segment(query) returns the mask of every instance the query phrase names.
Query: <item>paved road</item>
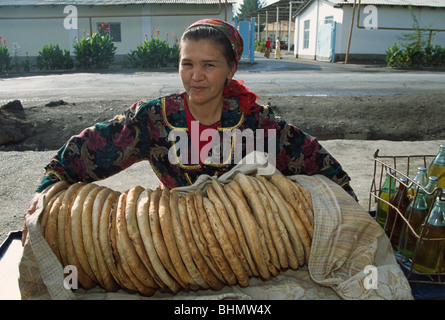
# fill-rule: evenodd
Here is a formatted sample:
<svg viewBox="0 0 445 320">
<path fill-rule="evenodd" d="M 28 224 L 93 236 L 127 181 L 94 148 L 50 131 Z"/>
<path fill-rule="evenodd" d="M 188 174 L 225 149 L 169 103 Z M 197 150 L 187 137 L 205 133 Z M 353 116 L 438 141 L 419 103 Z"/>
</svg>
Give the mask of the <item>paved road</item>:
<svg viewBox="0 0 445 320">
<path fill-rule="evenodd" d="M 355 65 L 336 63 L 329 63 L 298 59 L 286 54 L 282 60 L 266 59 L 257 53 L 254 64 L 241 63 L 235 78 L 244 80 L 246 85 L 253 91 L 260 95 L 357 95 L 371 95 L 439 91 L 445 89 L 445 71 L 412 71 L 390 70 L 381 66 Z M 83 100 L 118 99 L 128 99 L 132 102 L 136 99 L 155 98 L 162 95 L 182 90 L 181 82 L 175 70 L 165 70 L 161 72 L 121 71 L 111 70 L 106 72 L 86 72 L 62 74 L 36 74 L 32 75 L 0 78 L 0 104 L 15 99 L 20 99 L 25 106 L 40 101 L 49 101 L 59 99 L 71 102 Z"/>
</svg>

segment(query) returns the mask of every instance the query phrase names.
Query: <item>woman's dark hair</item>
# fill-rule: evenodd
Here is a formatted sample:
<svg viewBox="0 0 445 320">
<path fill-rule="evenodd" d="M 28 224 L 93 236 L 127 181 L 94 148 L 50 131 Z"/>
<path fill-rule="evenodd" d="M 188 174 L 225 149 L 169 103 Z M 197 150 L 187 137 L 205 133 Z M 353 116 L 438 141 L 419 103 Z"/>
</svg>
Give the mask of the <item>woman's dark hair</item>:
<svg viewBox="0 0 445 320">
<path fill-rule="evenodd" d="M 204 40 L 208 40 L 212 41 L 220 46 L 227 61 L 230 66 L 236 64 L 235 56 L 230 42 L 222 32 L 214 28 L 207 26 L 197 26 L 189 29 L 184 32 L 181 38 L 181 42 L 188 40 L 197 41 Z M 178 51 L 181 52 L 181 43 Z"/>
</svg>

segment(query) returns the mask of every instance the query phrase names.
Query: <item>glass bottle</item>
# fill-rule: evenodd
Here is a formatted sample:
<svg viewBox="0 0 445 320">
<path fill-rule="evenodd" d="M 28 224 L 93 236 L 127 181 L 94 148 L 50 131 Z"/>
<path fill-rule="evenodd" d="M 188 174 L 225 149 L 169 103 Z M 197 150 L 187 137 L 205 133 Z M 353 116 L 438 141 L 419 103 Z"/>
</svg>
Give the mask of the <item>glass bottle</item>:
<svg viewBox="0 0 445 320">
<path fill-rule="evenodd" d="M 438 239 L 445 238 L 445 197 L 443 192 L 441 197 L 437 197 L 428 219 L 425 223 L 422 236 L 418 243 L 418 248 L 417 248 L 414 260 L 413 268 L 422 273 L 434 273 L 443 272 L 445 268 L 442 261 L 441 269 L 439 265 L 441 256 L 442 256 L 445 243 L 445 240 L 428 240 L 431 239 Z M 445 192 L 445 188 L 441 191 Z"/>
<path fill-rule="evenodd" d="M 428 171 L 428 175 L 431 176 L 436 176 L 438 179 L 438 187 L 441 188 L 445 188 L 445 144 L 441 144 L 440 147 L 439 151 L 435 158 L 433 160 L 429 167 Z"/>
<path fill-rule="evenodd" d="M 417 235 L 420 235 L 421 226 L 427 216 L 428 210 L 425 197 L 425 193 L 423 189 L 419 189 L 415 198 L 411 201 L 406 210 L 405 215 L 407 217 L 409 225 L 410 225 Z M 413 254 L 418 238 L 405 223 L 402 228 L 398 247 L 400 253 L 404 254 L 407 258 L 412 258 Z"/>
<path fill-rule="evenodd" d="M 393 177 L 395 173 L 392 169 L 390 172 L 386 174 L 386 177 L 384 182 L 379 193 L 379 198 L 389 202 L 389 201 L 394 195 L 397 191 L 395 183 L 395 178 Z M 379 200 L 377 209 L 376 218 L 377 221 L 382 228 L 384 228 L 387 216 L 388 209 L 389 205 L 386 202 Z"/>
<path fill-rule="evenodd" d="M 390 205 L 388 209 L 387 220 L 385 226 L 385 231 L 386 235 L 390 238 L 390 241 L 394 248 L 398 246 L 399 240 L 402 227 L 404 225 L 404 221 L 397 211 L 397 210 L 392 207 L 393 206 L 399 210 L 402 215 L 405 215 L 406 209 L 408 207 L 409 203 L 407 183 L 408 179 L 402 176 L 396 193 L 392 198 L 390 202 L 391 206 Z"/>
<path fill-rule="evenodd" d="M 433 205 L 435 196 L 438 196 L 434 193 L 433 192 L 434 190 L 437 186 L 438 182 L 438 178 L 434 176 L 430 176 L 428 179 L 428 183 L 426 187 L 425 188 L 427 192 L 426 195 L 426 199 L 428 208 L 431 208 L 432 204 Z"/>
<path fill-rule="evenodd" d="M 417 172 L 413 179 L 412 180 L 424 187 L 426 186 L 428 182 L 427 177 L 427 169 L 424 167 L 418 167 Z M 419 188 L 417 184 L 413 183 L 411 183 L 408 192 L 408 196 L 412 199 L 415 197 L 417 189 Z"/>
</svg>

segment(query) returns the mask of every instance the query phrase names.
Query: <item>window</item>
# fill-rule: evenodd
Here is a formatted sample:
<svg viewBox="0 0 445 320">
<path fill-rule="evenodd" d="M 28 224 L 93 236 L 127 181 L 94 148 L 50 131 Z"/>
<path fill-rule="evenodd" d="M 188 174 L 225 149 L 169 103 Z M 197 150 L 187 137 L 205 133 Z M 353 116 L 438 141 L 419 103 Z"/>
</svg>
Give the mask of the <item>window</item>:
<svg viewBox="0 0 445 320">
<path fill-rule="evenodd" d="M 303 44 L 303 48 L 305 49 L 309 48 L 309 43 L 310 25 L 310 20 L 305 20 L 304 23 L 304 33 Z"/>
<path fill-rule="evenodd" d="M 332 24 L 334 21 L 334 17 L 332 16 L 326 16 L 324 20 L 324 23 L 327 24 Z"/>
<path fill-rule="evenodd" d="M 108 32 L 109 32 L 111 38 L 113 42 L 121 42 L 121 23 L 119 22 L 107 22 L 105 21 L 101 23 L 97 23 L 97 29 L 99 33 L 103 35 Z"/>
</svg>

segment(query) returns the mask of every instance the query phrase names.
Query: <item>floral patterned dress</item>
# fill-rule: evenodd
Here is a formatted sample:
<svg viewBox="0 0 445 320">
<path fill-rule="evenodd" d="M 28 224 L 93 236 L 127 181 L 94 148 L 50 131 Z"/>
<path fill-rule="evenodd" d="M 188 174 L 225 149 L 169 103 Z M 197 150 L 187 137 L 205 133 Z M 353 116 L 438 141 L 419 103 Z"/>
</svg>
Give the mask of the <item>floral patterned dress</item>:
<svg viewBox="0 0 445 320">
<path fill-rule="evenodd" d="M 56 154 L 45 168 L 46 173 L 36 191 L 41 191 L 58 180 L 65 180 L 71 183 L 80 181 L 87 182 L 102 180 L 119 172 L 140 161 L 148 160 L 154 172 L 165 187 L 169 188 L 190 185 L 202 174 L 217 176 L 229 171 L 236 165 L 236 160 L 240 159 L 253 149 L 258 149 L 260 140 L 255 138 L 261 133 L 264 142 L 261 148 L 269 154 L 276 154 L 275 165 L 284 175 L 303 174 L 307 175 L 322 174 L 339 184 L 356 199 L 353 191 L 349 184 L 350 178 L 340 165 L 319 143 L 315 138 L 276 116 L 270 107 L 257 105 L 254 112 L 247 114 L 240 110 L 238 97 L 225 98 L 220 122 L 215 132 L 214 141 L 220 140 L 219 148 L 211 148 L 208 159 L 204 161 L 193 161 L 192 153 L 195 148 L 191 147 L 192 139 L 187 139 L 191 134 L 186 118 L 186 96 L 184 92 L 163 97 L 152 101 L 135 103 L 123 113 L 106 122 L 96 124 L 71 137 L 67 142 Z M 253 137 L 244 136 L 245 131 L 251 133 Z"/>
</svg>

